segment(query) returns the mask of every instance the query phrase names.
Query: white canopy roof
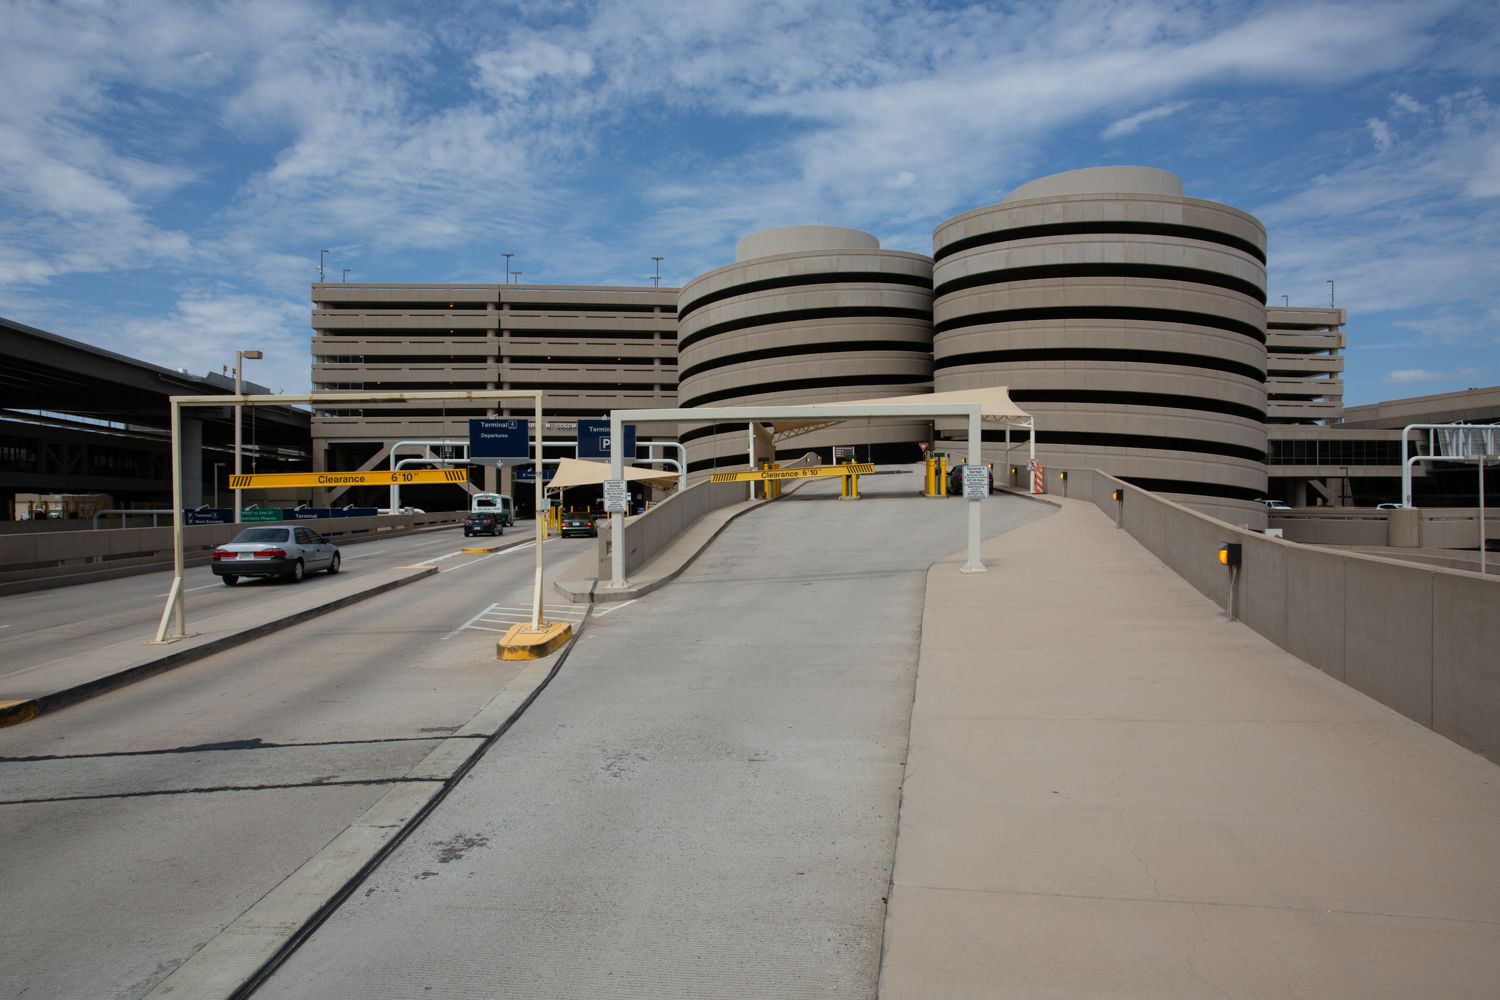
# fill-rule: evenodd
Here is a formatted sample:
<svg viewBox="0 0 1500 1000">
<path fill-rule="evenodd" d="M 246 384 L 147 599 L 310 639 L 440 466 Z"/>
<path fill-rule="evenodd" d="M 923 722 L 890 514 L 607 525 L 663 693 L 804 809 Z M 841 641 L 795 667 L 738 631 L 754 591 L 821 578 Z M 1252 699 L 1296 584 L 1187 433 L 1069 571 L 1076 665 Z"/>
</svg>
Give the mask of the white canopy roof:
<svg viewBox="0 0 1500 1000">
<path fill-rule="evenodd" d="M 837 406 L 910 406 L 915 409 L 934 404 L 959 403 L 979 403 L 983 422 L 1012 424 L 1030 427 L 1033 420 L 1032 415 L 1020 409 L 1010 398 L 1006 386 L 984 388 L 959 390 L 892 397 L 832 402 L 820 405 Z M 774 424 L 775 438 L 782 440 L 837 423 L 849 418 L 837 417 L 827 421 L 803 420 L 779 421 Z"/>
<path fill-rule="evenodd" d="M 557 469 L 545 488 L 549 492 L 580 486 L 599 485 L 613 478 L 609 463 L 564 458 L 559 461 Z M 678 473 L 630 466 L 625 466 L 621 478 L 630 481 L 638 481 L 664 489 L 677 485 Z"/>
</svg>

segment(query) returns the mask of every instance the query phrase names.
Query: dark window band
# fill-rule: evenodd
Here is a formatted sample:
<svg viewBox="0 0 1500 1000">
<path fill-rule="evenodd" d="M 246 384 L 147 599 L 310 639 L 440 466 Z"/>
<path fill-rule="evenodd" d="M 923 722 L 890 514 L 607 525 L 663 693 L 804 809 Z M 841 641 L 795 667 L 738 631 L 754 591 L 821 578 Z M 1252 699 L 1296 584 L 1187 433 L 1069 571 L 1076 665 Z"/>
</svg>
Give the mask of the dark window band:
<svg viewBox="0 0 1500 1000">
<path fill-rule="evenodd" d="M 1037 443 L 1042 444 L 1075 445 L 1108 448 L 1121 448 L 1178 451 L 1238 458 L 1260 463 L 1266 463 L 1266 453 L 1256 449 L 1225 443 L 1199 439 L 1148 435 L 1137 435 L 1082 431 L 1078 432 L 1050 431 L 1041 428 L 1037 433 Z M 985 441 L 1005 441 L 1004 431 L 984 430 L 982 434 Z M 1025 431 L 1013 429 L 1010 435 L 1011 443 L 1028 440 Z"/>
<path fill-rule="evenodd" d="M 935 325 L 935 334 L 981 325 L 1077 319 L 1096 320 L 1119 320 L 1161 324 L 1167 323 L 1209 327 L 1246 336 L 1264 345 L 1266 335 L 1259 327 L 1223 316 L 1189 311 L 1117 306 L 1066 306 L 1000 310 L 968 314 L 949 319 Z"/>
<path fill-rule="evenodd" d="M 830 272 L 789 275 L 742 283 L 707 293 L 680 306 L 677 314 L 679 321 L 703 306 L 738 296 L 773 290 L 818 285 L 857 283 L 868 285 L 899 285 L 931 290 L 930 276 L 875 271 L 877 272 Z"/>
<path fill-rule="evenodd" d="M 1216 287 L 1241 294 L 1263 305 L 1267 301 L 1264 289 L 1248 281 L 1210 270 L 1159 265 L 1116 263 L 1081 263 L 1009 268 L 972 274 L 945 282 L 934 289 L 937 297 L 980 286 L 1005 284 L 1011 282 L 1073 278 L 1127 278 L 1175 281 Z"/>
<path fill-rule="evenodd" d="M 934 261 L 940 261 L 953 254 L 980 247 L 1022 240 L 1055 236 L 1120 234 L 1125 235 L 1158 235 L 1214 243 L 1245 252 L 1265 265 L 1267 258 L 1264 250 L 1254 243 L 1217 230 L 1165 223 L 1110 221 L 1044 224 L 1011 228 L 976 235 L 945 245 L 934 254 Z"/>
<path fill-rule="evenodd" d="M 1154 493 L 1165 493 L 1212 497 L 1257 502 L 1264 498 L 1265 492 L 1261 490 L 1224 484 L 1205 483 L 1190 481 L 1121 476 L 1122 481 Z"/>
<path fill-rule="evenodd" d="M 815 354 L 831 354 L 860 352 L 875 353 L 886 351 L 921 353 L 931 355 L 931 344 L 906 341 L 838 341 L 840 342 L 808 343 L 738 353 L 699 363 L 677 373 L 680 382 L 697 375 L 722 368 L 757 361 Z"/>
<path fill-rule="evenodd" d="M 679 405 L 683 407 L 699 406 L 727 399 L 736 399 L 771 393 L 781 393 L 798 390 L 867 385 L 922 385 L 930 387 L 931 379 L 928 375 L 890 374 L 877 374 L 864 375 L 845 375 L 804 379 L 779 380 L 775 382 L 751 385 L 741 385 L 711 392 L 680 401 Z"/>
<path fill-rule="evenodd" d="M 1093 361 L 1177 366 L 1205 370 L 1219 371 L 1240 376 L 1258 383 L 1266 382 L 1265 371 L 1232 360 L 1175 352 L 1101 348 L 1038 348 L 974 352 L 947 356 L 934 360 L 934 371 L 971 365 L 988 364 L 998 365 L 1053 361 Z"/>
<path fill-rule="evenodd" d="M 931 313 L 927 310 L 886 307 L 865 306 L 861 307 L 841 307 L 813 308 L 760 314 L 707 326 L 678 341 L 679 352 L 709 337 L 740 330 L 791 322 L 803 322 L 824 319 L 844 318 L 848 319 L 901 318 L 917 320 L 925 324 L 931 321 Z"/>
<path fill-rule="evenodd" d="M 1130 405 L 1216 413 L 1239 417 L 1262 425 L 1265 421 L 1265 411 L 1249 406 L 1211 397 L 1115 391 L 1053 390 L 1011 388 L 1008 395 L 1018 403 L 1035 402 L 1086 403 Z"/>
</svg>

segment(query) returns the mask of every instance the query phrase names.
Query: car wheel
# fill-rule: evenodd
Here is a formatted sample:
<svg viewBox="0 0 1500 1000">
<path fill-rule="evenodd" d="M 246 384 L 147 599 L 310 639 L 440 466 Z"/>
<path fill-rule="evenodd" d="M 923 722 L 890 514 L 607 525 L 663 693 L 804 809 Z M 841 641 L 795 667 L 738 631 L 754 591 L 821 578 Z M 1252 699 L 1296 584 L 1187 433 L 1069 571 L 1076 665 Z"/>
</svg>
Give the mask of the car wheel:
<svg viewBox="0 0 1500 1000">
<path fill-rule="evenodd" d="M 290 575 L 291 581 L 295 583 L 301 582 L 305 575 L 304 562 L 299 559 L 294 562 Z"/>
<path fill-rule="evenodd" d="M 334 575 L 339 572 L 341 565 L 341 553 L 335 552 L 326 571 L 328 575 Z"/>
<path fill-rule="evenodd" d="M 229 575 L 227 574 L 221 577 L 223 583 L 227 586 L 235 586 L 239 581 L 239 577 L 235 575 Z"/>
</svg>

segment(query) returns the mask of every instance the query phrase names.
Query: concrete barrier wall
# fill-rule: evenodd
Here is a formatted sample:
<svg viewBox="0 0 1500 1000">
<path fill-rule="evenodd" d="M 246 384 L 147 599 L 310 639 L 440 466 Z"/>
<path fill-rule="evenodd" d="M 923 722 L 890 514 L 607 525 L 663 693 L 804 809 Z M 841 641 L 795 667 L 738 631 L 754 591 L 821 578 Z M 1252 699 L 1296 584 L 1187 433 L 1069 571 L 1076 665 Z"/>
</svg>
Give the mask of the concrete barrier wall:
<svg viewBox="0 0 1500 1000">
<path fill-rule="evenodd" d="M 1169 567 L 1220 607 L 1229 608 L 1232 573 L 1216 561 L 1220 544 L 1233 541 L 1242 545 L 1242 561 L 1233 592 L 1235 616 L 1260 634 L 1311 665 L 1469 749 L 1500 763 L 1500 578 L 1467 571 L 1413 564 L 1371 555 L 1310 548 L 1224 523 L 1094 471 L 1069 470 L 1068 495 L 1090 501 Z M 1124 490 L 1123 508 L 1109 498 L 1113 489 Z"/>
<path fill-rule="evenodd" d="M 101 579 L 170 566 L 173 550 L 173 532 L 171 527 L 38 532 L 0 536 L 0 585 L 22 581 L 41 587 L 89 581 L 90 576 Z M 184 549 L 189 560 L 203 560 L 215 546 L 229 541 L 245 527 L 285 524 L 305 525 L 341 545 L 396 533 L 403 533 L 420 528 L 457 524 L 466 516 L 463 512 L 444 512 L 428 514 L 396 515 L 240 524 L 187 525 L 184 529 Z"/>
<path fill-rule="evenodd" d="M 710 512 L 746 500 L 748 491 L 745 483 L 715 484 L 703 481 L 673 495 L 631 519 L 624 526 L 625 570 L 627 577 L 643 566 L 674 541 L 692 524 Z M 602 522 L 598 550 L 597 579 L 608 582 L 612 577 L 610 531 Z"/>
</svg>

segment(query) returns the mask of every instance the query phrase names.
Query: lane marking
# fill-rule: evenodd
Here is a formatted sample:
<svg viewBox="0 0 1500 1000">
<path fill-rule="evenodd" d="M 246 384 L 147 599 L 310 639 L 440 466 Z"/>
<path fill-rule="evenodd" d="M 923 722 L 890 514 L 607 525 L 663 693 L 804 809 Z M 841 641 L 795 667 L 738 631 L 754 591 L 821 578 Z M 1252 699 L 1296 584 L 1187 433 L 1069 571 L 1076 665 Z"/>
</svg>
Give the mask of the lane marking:
<svg viewBox="0 0 1500 1000">
<path fill-rule="evenodd" d="M 608 608 L 596 611 L 596 616 L 601 616 L 609 614 L 635 603 L 638 599 L 633 599 L 614 605 Z"/>
<path fill-rule="evenodd" d="M 223 584 L 215 583 L 190 588 L 186 588 L 183 592 L 192 592 L 217 587 Z M 154 595 L 158 598 L 163 598 L 169 596 L 169 593 L 161 593 L 163 594 Z"/>
<path fill-rule="evenodd" d="M 457 634 L 467 628 L 474 622 L 478 620 L 495 608 L 496 604 L 492 604 L 473 616 L 466 622 L 442 637 L 440 641 L 446 640 Z"/>
<path fill-rule="evenodd" d="M 347 555 L 343 557 L 344 561 L 348 561 L 353 559 L 385 553 L 388 550 L 374 550 L 376 551 L 362 552 L 352 555 Z"/>
</svg>

